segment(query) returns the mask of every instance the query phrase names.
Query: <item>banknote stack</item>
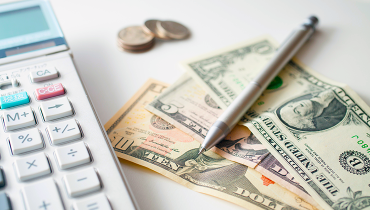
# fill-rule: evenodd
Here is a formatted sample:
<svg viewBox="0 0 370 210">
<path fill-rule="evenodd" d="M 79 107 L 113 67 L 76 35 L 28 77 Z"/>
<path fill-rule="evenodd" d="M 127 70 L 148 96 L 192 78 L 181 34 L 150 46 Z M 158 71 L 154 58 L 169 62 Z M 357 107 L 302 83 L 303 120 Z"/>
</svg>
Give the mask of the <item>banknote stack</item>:
<svg viewBox="0 0 370 210">
<path fill-rule="evenodd" d="M 190 32 L 188 28 L 181 24 L 177 22 L 173 21 L 163 21 L 157 20 L 151 19 L 153 20 L 147 20 L 144 24 L 144 26 L 130 26 L 123 29 L 119 31 L 117 39 L 117 44 L 120 50 L 131 52 L 143 52 L 147 51 L 153 47 L 155 42 L 155 38 L 165 40 L 178 39 L 176 40 L 185 39 L 190 36 Z"/>
<path fill-rule="evenodd" d="M 287 64 L 230 134 L 210 151 L 198 155 L 198 150 L 208 130 L 222 112 L 253 78 L 273 55 L 278 45 L 272 38 L 264 36 L 182 62 L 186 73 L 170 86 L 158 81 L 150 80 L 139 91 L 105 126 L 107 132 L 118 157 L 128 160 L 153 170 L 193 190 L 227 200 L 249 209 L 364 209 L 370 207 L 370 109 L 355 92 L 347 86 L 325 78 L 294 59 Z"/>
</svg>

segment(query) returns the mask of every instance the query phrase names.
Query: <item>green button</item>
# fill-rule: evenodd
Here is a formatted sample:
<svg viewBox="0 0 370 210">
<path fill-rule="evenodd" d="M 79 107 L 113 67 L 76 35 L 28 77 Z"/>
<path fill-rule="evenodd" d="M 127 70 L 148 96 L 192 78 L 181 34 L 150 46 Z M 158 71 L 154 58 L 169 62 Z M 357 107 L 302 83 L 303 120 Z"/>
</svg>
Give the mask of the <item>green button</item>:
<svg viewBox="0 0 370 210">
<path fill-rule="evenodd" d="M 29 99 L 27 92 L 24 91 L 16 94 L 4 96 L 0 97 L 0 103 L 1 109 L 5 109 L 11 107 L 20 105 L 29 103 L 30 100 Z"/>
</svg>

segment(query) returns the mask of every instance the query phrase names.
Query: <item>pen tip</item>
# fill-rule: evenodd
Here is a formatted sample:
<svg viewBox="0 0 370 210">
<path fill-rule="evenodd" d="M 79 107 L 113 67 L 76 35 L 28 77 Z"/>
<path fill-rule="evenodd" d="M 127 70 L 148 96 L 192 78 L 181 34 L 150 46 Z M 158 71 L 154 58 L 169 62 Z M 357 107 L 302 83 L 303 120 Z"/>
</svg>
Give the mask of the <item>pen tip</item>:
<svg viewBox="0 0 370 210">
<path fill-rule="evenodd" d="M 202 154 L 206 149 L 202 147 L 201 147 L 198 153 L 198 155 Z"/>
</svg>

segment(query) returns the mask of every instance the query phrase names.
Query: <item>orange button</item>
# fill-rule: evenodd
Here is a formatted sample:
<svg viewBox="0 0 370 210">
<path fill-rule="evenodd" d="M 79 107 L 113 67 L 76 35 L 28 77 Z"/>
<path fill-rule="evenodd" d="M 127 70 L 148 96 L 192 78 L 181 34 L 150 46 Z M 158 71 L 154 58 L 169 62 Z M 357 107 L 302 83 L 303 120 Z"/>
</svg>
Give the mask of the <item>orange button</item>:
<svg viewBox="0 0 370 210">
<path fill-rule="evenodd" d="M 36 89 L 36 95 L 38 100 L 42 100 L 48 98 L 60 95 L 63 95 L 65 92 L 64 88 L 61 83 L 58 83 L 53 85 L 41 88 Z"/>
</svg>

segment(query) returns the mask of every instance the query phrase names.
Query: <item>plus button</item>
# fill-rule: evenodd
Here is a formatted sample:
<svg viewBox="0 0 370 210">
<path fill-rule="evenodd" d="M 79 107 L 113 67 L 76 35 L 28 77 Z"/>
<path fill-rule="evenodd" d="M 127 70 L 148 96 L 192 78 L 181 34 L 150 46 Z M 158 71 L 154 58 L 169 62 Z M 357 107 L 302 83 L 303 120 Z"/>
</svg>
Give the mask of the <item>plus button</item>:
<svg viewBox="0 0 370 210">
<path fill-rule="evenodd" d="M 50 205 L 50 203 L 45 203 L 45 201 L 43 201 L 42 205 L 38 207 L 41 209 L 42 207 L 43 210 L 47 210 L 48 208 L 46 207 Z"/>
</svg>

